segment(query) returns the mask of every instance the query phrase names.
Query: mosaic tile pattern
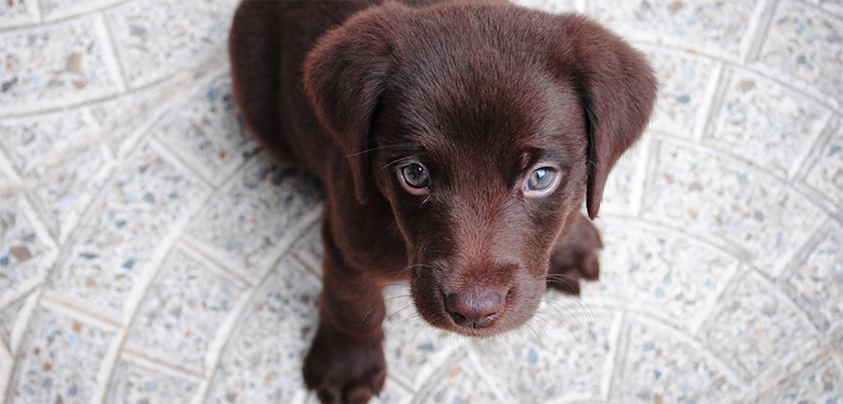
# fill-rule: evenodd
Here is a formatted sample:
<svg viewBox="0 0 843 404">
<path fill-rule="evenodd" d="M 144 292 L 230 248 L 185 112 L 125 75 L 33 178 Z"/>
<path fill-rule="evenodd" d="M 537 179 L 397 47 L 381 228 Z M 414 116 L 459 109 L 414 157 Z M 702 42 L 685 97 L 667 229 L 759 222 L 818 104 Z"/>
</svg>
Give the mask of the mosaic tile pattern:
<svg viewBox="0 0 843 404">
<path fill-rule="evenodd" d="M 793 93 L 789 93 L 786 88 L 768 80 L 736 72 L 728 71 L 724 76 L 727 86 L 717 114 L 718 118 L 705 136 L 704 143 L 720 150 L 737 155 L 772 172 L 781 177 L 787 177 L 788 172 L 798 158 L 805 154 L 811 147 L 823 128 L 828 111 L 811 100 Z"/>
<path fill-rule="evenodd" d="M 85 402 L 92 398 L 98 388 L 97 383 L 97 375 L 107 351 L 115 336 L 114 330 L 104 329 L 42 307 L 36 314 L 29 332 L 29 336 L 22 349 L 24 356 L 16 368 L 9 396 L 11 403 L 56 402 Z"/>
<path fill-rule="evenodd" d="M 673 46 L 734 60 L 740 56 L 740 45 L 744 37 L 748 35 L 749 23 L 753 14 L 754 1 L 733 2 L 722 0 L 689 1 L 673 0 L 638 0 L 634 1 L 616 0 L 589 2 L 589 13 L 599 21 L 604 23 L 628 38 L 642 41 Z"/>
<path fill-rule="evenodd" d="M 103 21 L 94 14 L 53 25 L 46 25 L 23 31 L 18 30 L 0 33 L 0 43 L 4 43 L 4 51 L 0 56 L 0 107 L 5 113 L 20 112 L 60 107 L 113 94 L 119 90 L 120 84 L 109 58 L 111 57 L 105 36 L 107 31 Z"/>
<path fill-rule="evenodd" d="M 649 188 L 645 192 L 644 215 L 656 221 L 668 223 L 674 226 L 682 224 L 687 229 L 721 238 L 725 242 L 746 250 L 754 257 L 753 261 L 766 273 L 775 274 L 781 270 L 782 266 L 807 240 L 825 218 L 822 211 L 796 192 L 746 165 L 707 151 L 698 150 L 681 144 L 661 140 L 658 146 L 658 165 Z"/>
<path fill-rule="evenodd" d="M 839 211 L 843 205 L 843 127 L 840 127 L 837 132 L 833 134 L 828 143 L 822 147 L 818 157 L 808 174 L 805 182 L 820 192 L 828 199 L 837 205 Z"/>
<path fill-rule="evenodd" d="M 837 360 L 828 358 L 784 380 L 781 384 L 765 394 L 755 399 L 754 403 L 765 403 L 777 401 L 797 402 L 836 403 L 843 402 L 843 369 Z"/>
<path fill-rule="evenodd" d="M 187 403 L 196 393 L 199 389 L 199 382 L 196 378 L 186 377 L 177 373 L 170 372 L 166 369 L 142 361 L 122 359 L 117 363 L 106 402 L 113 403 Z"/>
<path fill-rule="evenodd" d="M 764 372 L 779 371 L 816 344 L 816 338 L 812 328 L 789 301 L 779 296 L 757 275 L 742 271 L 738 276 L 737 285 L 719 301 L 719 306 L 711 316 L 706 335 L 718 349 L 717 355 L 743 372 L 747 378 L 755 378 Z"/>
<path fill-rule="evenodd" d="M 36 23 L 39 18 L 38 6 L 36 0 L 10 0 L 0 6 L 0 28 L 6 28 L 31 24 Z"/>
<path fill-rule="evenodd" d="M 739 383 L 722 370 L 722 364 L 707 356 L 707 350 L 685 336 L 666 329 L 631 319 L 622 337 L 626 351 L 622 353 L 622 358 L 618 372 L 618 382 L 614 395 L 623 398 L 624 402 L 636 403 L 671 402 L 679 403 L 728 401 L 739 393 Z"/>
<path fill-rule="evenodd" d="M 688 236 L 666 233 L 664 228 L 643 226 L 639 224 L 609 220 L 601 225 L 603 240 L 605 244 L 600 282 L 586 285 L 588 292 L 599 295 L 603 303 L 624 305 L 628 310 L 661 318 L 682 329 L 692 330 L 705 319 L 706 309 L 720 298 L 718 291 L 730 282 L 734 273 L 740 265 L 740 260 Z M 652 311 L 654 307 L 660 307 L 657 312 Z"/>
<path fill-rule="evenodd" d="M 227 31 L 237 0 L 229 0 L 185 2 L 141 0 L 128 2 L 107 11 L 108 20 L 112 29 L 114 42 L 120 62 L 130 86 L 139 86 L 156 81 L 187 67 L 190 62 L 211 56 L 216 48 L 224 45 L 228 35 Z"/>
<path fill-rule="evenodd" d="M 825 329 L 832 324 L 839 323 L 843 324 L 843 297 L 843 228 L 835 225 L 813 250 L 805 261 L 788 280 L 800 292 L 802 296 L 810 305 L 812 309 L 809 313 L 813 318 L 818 328 Z"/>
<path fill-rule="evenodd" d="M 796 1 L 790 0 L 779 2 L 772 19 L 770 27 L 754 67 L 759 70 L 768 69 L 770 74 L 785 80 L 796 79 L 808 85 L 801 89 L 819 97 L 825 98 L 839 106 L 843 92 L 843 77 L 840 73 L 840 62 L 843 55 L 843 21 L 838 17 L 831 17 L 813 7 L 807 6 Z M 823 1 L 827 4 L 836 3 Z"/>
<path fill-rule="evenodd" d="M 3 204 L 0 208 L 0 269 L 0 305 L 5 304 L 17 299 L 20 295 L 32 289 L 46 280 L 49 270 L 52 266 L 57 252 L 43 228 L 39 228 L 37 216 L 20 195 L 13 195 L 9 197 L 3 197 Z"/>
<path fill-rule="evenodd" d="M 322 253 L 320 230 L 322 195 L 315 180 L 293 167 L 274 164 L 244 130 L 233 103 L 225 40 L 237 0 L 0 0 L 0 278 L 0 403 L 318 403 L 302 384 L 301 364 L 316 327 Z M 808 402 L 843 404 L 843 104 L 843 8 L 838 0 L 727 1 L 723 0 L 517 0 L 522 5 L 555 13 L 579 11 L 607 24 L 648 56 L 660 80 L 659 99 L 645 139 L 619 162 L 609 180 L 597 225 L 602 231 L 601 281 L 585 285 L 580 299 L 549 292 L 533 320 L 520 329 L 494 339 L 472 340 L 434 329 L 418 317 L 405 284 L 386 287 L 385 347 L 389 370 L 384 390 L 373 404 L 444 403 L 734 403 Z"/>
</svg>

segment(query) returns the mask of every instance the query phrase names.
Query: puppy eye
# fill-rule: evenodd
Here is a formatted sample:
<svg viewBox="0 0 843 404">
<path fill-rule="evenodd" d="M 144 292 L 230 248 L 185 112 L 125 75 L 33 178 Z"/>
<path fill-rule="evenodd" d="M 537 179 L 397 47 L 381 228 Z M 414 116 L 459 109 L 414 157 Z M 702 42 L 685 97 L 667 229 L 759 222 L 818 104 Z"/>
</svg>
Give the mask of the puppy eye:
<svg viewBox="0 0 843 404">
<path fill-rule="evenodd" d="M 414 162 L 400 167 L 399 170 L 399 175 L 402 185 L 411 193 L 417 195 L 425 193 L 431 184 L 429 176 L 425 168 L 419 163 Z"/>
<path fill-rule="evenodd" d="M 541 167 L 534 170 L 529 176 L 525 185 L 526 191 L 532 193 L 545 194 L 550 192 L 557 183 L 558 172 L 555 168 L 549 167 Z"/>
</svg>

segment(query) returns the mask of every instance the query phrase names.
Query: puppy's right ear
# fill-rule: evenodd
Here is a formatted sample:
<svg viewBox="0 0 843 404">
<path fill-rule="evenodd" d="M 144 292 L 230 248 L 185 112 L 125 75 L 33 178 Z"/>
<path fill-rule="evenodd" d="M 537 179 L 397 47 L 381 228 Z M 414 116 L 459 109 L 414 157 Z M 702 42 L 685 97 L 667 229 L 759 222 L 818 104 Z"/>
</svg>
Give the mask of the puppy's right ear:
<svg viewBox="0 0 843 404">
<path fill-rule="evenodd" d="M 342 25 L 324 34 L 307 56 L 304 64 L 303 79 L 306 93 L 319 119 L 342 150 L 350 167 L 356 199 L 361 203 L 366 202 L 368 176 L 366 152 L 370 142 L 370 124 L 390 66 L 391 37 L 398 29 L 398 13 L 404 10 L 403 6 L 392 3 L 358 13 Z"/>
</svg>

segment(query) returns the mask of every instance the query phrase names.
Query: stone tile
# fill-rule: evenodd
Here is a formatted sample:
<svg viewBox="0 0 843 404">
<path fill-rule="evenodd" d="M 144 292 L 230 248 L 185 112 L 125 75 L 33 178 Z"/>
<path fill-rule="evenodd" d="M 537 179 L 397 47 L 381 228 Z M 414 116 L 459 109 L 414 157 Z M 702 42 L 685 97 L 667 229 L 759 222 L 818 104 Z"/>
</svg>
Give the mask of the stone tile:
<svg viewBox="0 0 843 404">
<path fill-rule="evenodd" d="M 575 0 L 512 0 L 513 3 L 521 6 L 546 12 L 556 14 L 583 11 L 579 7 L 579 1 Z"/>
<path fill-rule="evenodd" d="M 813 4 L 828 12 L 836 15 L 843 18 L 843 4 L 838 0 L 804 0 L 808 3 Z"/>
<path fill-rule="evenodd" d="M 740 393 L 740 388 L 735 380 L 729 377 L 698 343 L 670 329 L 632 317 L 623 330 L 622 342 L 624 349 L 620 354 L 614 389 L 612 397 L 626 403 L 705 403 L 728 402 Z"/>
<path fill-rule="evenodd" d="M 816 344 L 816 338 L 809 323 L 795 309 L 773 285 L 761 280 L 759 276 L 745 271 L 733 291 L 727 291 L 717 310 L 711 315 L 705 334 L 712 347 L 716 347 L 715 354 L 723 360 L 739 368 L 746 379 L 751 380 L 762 374 L 781 374 L 788 364 L 803 355 Z"/>
<path fill-rule="evenodd" d="M 105 137 L 112 153 L 117 156 L 122 157 L 128 155 L 141 137 L 146 136 L 151 126 L 160 120 L 165 113 L 173 110 L 173 104 L 183 98 L 182 94 L 190 84 L 190 80 L 183 77 L 178 76 L 171 79 L 166 80 L 101 101 L 90 104 L 88 108 L 93 118 L 99 125 L 101 134 Z"/>
<path fill-rule="evenodd" d="M 212 198 L 213 202 L 206 207 L 193 222 L 189 232 L 190 236 L 210 250 L 213 255 L 248 278 L 256 280 L 275 262 L 321 213 L 321 197 L 314 180 L 295 169 L 273 165 L 264 153 L 253 158 Z"/>
<path fill-rule="evenodd" d="M 658 228 L 646 227 L 627 221 L 601 221 L 601 236 L 605 246 L 601 254 L 601 272 L 599 281 L 584 283 L 585 296 L 592 296 L 597 300 L 610 302 L 629 311 L 664 319 L 683 330 L 692 331 L 705 319 L 723 287 L 740 265 L 740 260 L 718 249 L 685 236 Z M 655 313 L 653 307 L 660 308 Z"/>
<path fill-rule="evenodd" d="M 843 77 L 840 73 L 840 65 L 843 58 L 843 22 L 828 17 L 794 1 L 780 1 L 770 24 L 768 33 L 757 58 L 753 65 L 755 69 L 785 80 L 795 78 L 808 86 L 799 86 L 811 92 L 837 99 L 836 103 L 839 108 L 843 91 Z"/>
<path fill-rule="evenodd" d="M 89 216 L 84 219 L 86 224 L 72 239 L 57 267 L 49 288 L 59 293 L 62 297 L 118 322 L 124 322 L 124 304 L 134 289 L 142 287 L 140 280 L 151 276 L 161 255 L 171 247 L 167 244 L 186 222 L 189 216 L 205 198 L 209 190 L 205 185 L 163 158 L 148 145 L 143 145 L 114 176 L 104 190 L 101 198 L 95 202 Z"/>
<path fill-rule="evenodd" d="M 18 26 L 33 24 L 37 22 L 40 14 L 38 9 L 37 0 L 8 0 L 0 5 L 0 29 Z"/>
<path fill-rule="evenodd" d="M 11 302 L 0 310 L 0 341 L 4 341 L 7 343 L 11 353 L 16 353 L 22 339 L 25 335 L 23 332 L 35 308 L 35 301 L 38 297 L 36 292 L 30 292 L 29 294 L 23 295 L 16 300 Z"/>
<path fill-rule="evenodd" d="M 436 329 L 429 325 L 420 317 L 413 304 L 408 284 L 398 284 L 384 287 L 384 297 L 387 307 L 387 312 L 383 327 L 385 338 L 384 347 L 389 375 L 414 389 L 420 389 L 425 380 L 425 375 L 430 374 L 445 360 L 465 344 L 466 340 L 454 334 Z"/>
<path fill-rule="evenodd" d="M 243 316 L 242 322 L 235 327 L 235 333 L 231 336 L 227 349 L 221 357 L 217 371 L 210 385 L 207 402 L 214 403 L 288 403 L 305 392 L 301 371 L 302 361 L 314 334 L 318 319 L 317 303 L 320 287 L 318 280 L 294 260 L 286 259 L 264 284 Z"/>
<path fill-rule="evenodd" d="M 658 78 L 659 92 L 649 126 L 653 130 L 684 137 L 691 137 L 696 126 L 701 125 L 698 115 L 706 100 L 707 88 L 713 79 L 715 64 L 709 59 L 676 52 L 665 52 L 659 48 L 643 48 L 645 54 L 651 63 Z"/>
<path fill-rule="evenodd" d="M 99 368 L 116 333 L 112 330 L 73 319 L 53 310 L 42 307 L 38 309 L 32 323 L 32 327 L 21 351 L 10 389 L 10 404 L 25 403 L 79 403 L 89 401 L 94 393 Z"/>
<path fill-rule="evenodd" d="M 841 126 L 822 149 L 818 158 L 808 173 L 804 181 L 822 194 L 831 201 L 835 203 L 839 206 L 843 206 L 843 126 Z"/>
<path fill-rule="evenodd" d="M 124 0 L 41 0 L 42 9 L 46 20 L 50 21 L 84 13 L 89 13 L 121 2 Z"/>
<path fill-rule="evenodd" d="M 644 216 L 682 229 L 718 238 L 726 243 L 747 250 L 753 257 L 753 262 L 763 271 L 771 275 L 777 274 L 796 250 L 800 248 L 825 218 L 819 209 L 809 203 L 798 193 L 744 165 L 703 150 L 698 150 L 661 140 L 657 150 L 658 165 L 645 193 Z"/>
<path fill-rule="evenodd" d="M 184 103 L 178 106 L 150 131 L 161 140 L 171 146 L 174 151 L 183 156 L 213 182 L 220 182 L 226 178 L 251 155 L 257 150 L 258 145 L 246 131 L 236 111 L 232 94 L 230 74 L 227 72 L 204 85 Z"/>
<path fill-rule="evenodd" d="M 503 403 L 512 402 L 498 395 L 488 381 L 484 379 L 480 372 L 478 364 L 473 363 L 466 355 L 456 355 L 453 360 L 437 370 L 424 385 L 421 391 L 413 399 L 413 403 L 422 404 L 450 404 L 454 403 L 481 404 Z"/>
<path fill-rule="evenodd" d="M 54 263 L 57 252 L 56 248 L 37 218 L 21 195 L 12 194 L 8 197 L 0 195 L 3 202 L 0 206 L 0 307 L 4 306 L 45 281 Z"/>
<path fill-rule="evenodd" d="M 552 306 L 549 310 L 544 307 L 539 309 L 538 320 L 517 335 L 483 340 L 473 343 L 477 350 L 478 363 L 490 373 L 496 385 L 505 390 L 508 396 L 521 403 L 544 403 L 567 399 L 581 399 L 601 400 L 601 386 L 608 358 L 614 350 L 611 329 L 614 317 L 607 313 L 599 313 L 587 321 L 565 319 L 569 314 L 559 314 L 555 310 L 572 298 L 559 298 L 547 296 L 543 306 Z M 561 302 L 550 303 L 550 298 Z"/>
<path fill-rule="evenodd" d="M 191 377 L 179 374 L 144 361 L 128 360 L 124 358 L 117 363 L 112 377 L 108 395 L 105 402 L 112 404 L 125 403 L 123 404 L 138 403 L 152 404 L 187 403 L 197 394 L 199 381 Z"/>
<path fill-rule="evenodd" d="M 4 134 L 0 142 L 7 150 L 16 168 L 27 181 L 34 184 L 33 192 L 46 215 L 47 225 L 58 240 L 64 240 L 80 215 L 92 200 L 96 192 L 104 183 L 111 165 L 103 150 L 95 141 L 99 129 L 84 109 L 74 109 L 62 112 L 0 121 L 0 129 Z"/>
<path fill-rule="evenodd" d="M 800 372 L 785 379 L 777 386 L 766 393 L 758 397 L 752 402 L 757 403 L 787 402 L 792 403 L 812 403 L 835 404 L 843 402 L 843 368 L 831 358 L 819 362 Z"/>
<path fill-rule="evenodd" d="M 822 129 L 828 110 L 788 89 L 773 82 L 754 75 L 728 70 L 725 76 L 727 81 L 726 92 L 708 133 L 704 137 L 703 142 L 713 147 L 746 159 L 770 171 L 779 177 L 786 178 L 793 167 L 795 161 L 809 150 Z"/>
<path fill-rule="evenodd" d="M 747 33 L 748 24 L 754 8 L 754 2 L 746 1 L 737 2 L 721 0 L 686 1 L 664 0 L 611 0 L 590 3 L 590 14 L 617 32 L 628 38 L 658 44 L 664 44 L 735 60 L 739 57 L 741 41 Z"/>
<path fill-rule="evenodd" d="M 140 307 L 126 341 L 128 348 L 141 351 L 148 355 L 161 358 L 166 362 L 204 374 L 209 346 L 218 333 L 223 322 L 232 315 L 237 302 L 246 290 L 244 285 L 226 276 L 221 275 L 220 270 L 178 248 L 162 265 L 161 271 L 151 285 Z"/>
<path fill-rule="evenodd" d="M 219 48 L 225 47 L 229 27 L 237 1 L 233 0 L 221 0 L 197 2 L 182 2 L 174 0 L 137 0 L 109 9 L 107 15 L 114 37 L 115 46 L 125 74 L 132 88 L 156 81 L 185 68 L 197 60 L 209 57 Z"/>
<path fill-rule="evenodd" d="M 119 84 L 114 71 L 109 69 L 110 62 L 106 42 L 103 38 L 105 28 L 101 19 L 92 16 L 23 31 L 12 31 L 0 34 L 0 41 L 6 50 L 0 59 L 0 107 L 4 114 L 58 107 L 65 107 L 69 104 L 98 98 L 118 92 Z"/>
<path fill-rule="evenodd" d="M 16 169 L 25 176 L 37 177 L 43 171 L 38 171 L 39 167 L 54 161 L 62 159 L 68 150 L 82 143 L 90 143 L 90 139 L 95 137 L 98 131 L 97 125 L 90 118 L 83 109 L 72 109 L 72 110 L 21 118 L 8 118 L 0 120 L 0 130 L 4 134 L 0 138 L 0 142 L 8 152 L 10 158 Z"/>
<path fill-rule="evenodd" d="M 65 156 L 66 160 L 39 167 L 38 171 L 45 171 L 41 174 L 36 176 L 39 180 L 32 192 L 38 200 L 47 215 L 48 225 L 59 240 L 64 242 L 85 210 L 105 183 L 113 167 L 111 160 L 106 156 L 100 147 L 78 149 Z"/>
<path fill-rule="evenodd" d="M 843 228 L 836 224 L 810 254 L 805 262 L 799 266 L 795 273 L 790 277 L 789 282 L 801 293 L 803 297 L 810 305 L 810 315 L 820 329 L 824 329 L 843 318 Z"/>
</svg>

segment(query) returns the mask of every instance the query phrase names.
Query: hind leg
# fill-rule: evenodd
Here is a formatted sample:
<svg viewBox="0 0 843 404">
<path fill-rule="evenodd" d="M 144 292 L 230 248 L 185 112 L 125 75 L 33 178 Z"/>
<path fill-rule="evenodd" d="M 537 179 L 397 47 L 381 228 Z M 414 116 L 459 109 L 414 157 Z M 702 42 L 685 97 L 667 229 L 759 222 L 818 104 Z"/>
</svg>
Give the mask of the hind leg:
<svg viewBox="0 0 843 404">
<path fill-rule="evenodd" d="M 599 233 L 590 220 L 580 214 L 571 232 L 565 237 L 559 240 L 551 257 L 547 286 L 572 295 L 580 295 L 580 279 L 592 281 L 598 279 L 599 273 L 598 250 L 603 247 Z"/>
</svg>

